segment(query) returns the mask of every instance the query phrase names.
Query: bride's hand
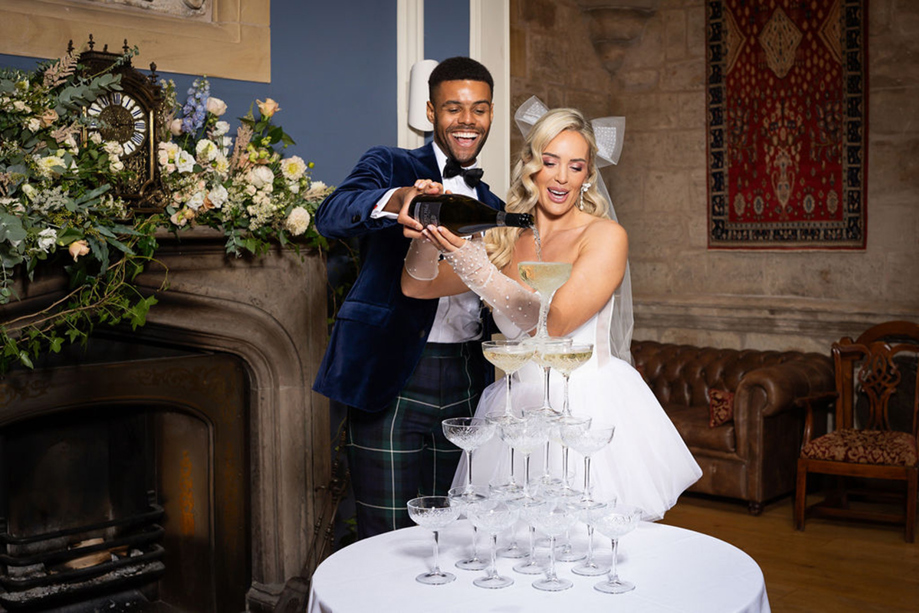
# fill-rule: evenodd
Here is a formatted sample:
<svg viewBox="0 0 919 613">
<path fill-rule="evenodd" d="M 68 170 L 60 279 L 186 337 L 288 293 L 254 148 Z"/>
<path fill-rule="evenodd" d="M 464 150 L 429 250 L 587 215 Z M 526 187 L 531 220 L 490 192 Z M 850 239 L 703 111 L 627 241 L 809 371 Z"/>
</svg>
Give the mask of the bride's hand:
<svg viewBox="0 0 919 613">
<path fill-rule="evenodd" d="M 443 253 L 451 253 L 459 249 L 466 243 L 466 239 L 457 236 L 442 226 L 428 225 L 421 233 L 436 246 Z"/>
</svg>

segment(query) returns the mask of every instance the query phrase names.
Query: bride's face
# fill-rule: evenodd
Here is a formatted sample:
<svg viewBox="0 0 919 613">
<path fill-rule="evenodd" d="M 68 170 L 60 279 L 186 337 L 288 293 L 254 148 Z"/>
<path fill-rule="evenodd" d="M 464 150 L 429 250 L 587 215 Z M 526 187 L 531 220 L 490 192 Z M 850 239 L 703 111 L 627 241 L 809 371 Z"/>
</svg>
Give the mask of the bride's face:
<svg viewBox="0 0 919 613">
<path fill-rule="evenodd" d="M 549 214 L 555 216 L 563 215 L 577 205 L 581 188 L 588 176 L 589 144 L 579 132 L 571 130 L 565 130 L 548 143 L 542 155 L 543 167 L 533 178 L 539 193 L 539 205 Z"/>
</svg>

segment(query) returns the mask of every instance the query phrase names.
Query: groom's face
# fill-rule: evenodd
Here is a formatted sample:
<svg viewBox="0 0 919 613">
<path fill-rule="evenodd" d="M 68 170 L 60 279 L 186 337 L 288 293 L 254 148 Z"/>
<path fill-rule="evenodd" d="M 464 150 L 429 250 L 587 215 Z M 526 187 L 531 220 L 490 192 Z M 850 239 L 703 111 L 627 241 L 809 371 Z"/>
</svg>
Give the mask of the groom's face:
<svg viewBox="0 0 919 613">
<path fill-rule="evenodd" d="M 493 117 L 492 94 L 491 89 L 486 82 L 472 80 L 443 81 L 434 88 L 433 100 L 427 102 L 427 117 L 434 127 L 434 140 L 446 154 L 454 158 L 463 166 L 473 163 L 487 138 Z"/>
</svg>

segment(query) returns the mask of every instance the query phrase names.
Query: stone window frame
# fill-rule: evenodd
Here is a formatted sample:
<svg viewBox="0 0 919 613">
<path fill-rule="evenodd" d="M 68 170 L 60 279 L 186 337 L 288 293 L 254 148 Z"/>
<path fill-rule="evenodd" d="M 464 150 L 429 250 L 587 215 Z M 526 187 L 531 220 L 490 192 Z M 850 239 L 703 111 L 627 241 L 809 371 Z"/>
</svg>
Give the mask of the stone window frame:
<svg viewBox="0 0 919 613">
<path fill-rule="evenodd" d="M 129 46 L 139 46 L 140 55 L 134 59 L 134 66 L 146 69 L 152 61 L 156 63 L 157 71 L 209 76 L 267 83 L 271 81 L 270 0 L 213 0 L 213 12 L 211 21 L 166 16 L 126 6 L 66 0 L 2 0 L 0 11 L 0 53 L 29 57 L 56 58 L 65 54 L 68 39 L 79 49 L 92 33 L 98 51 L 106 44 L 110 51 L 119 51 L 127 38 Z"/>
</svg>

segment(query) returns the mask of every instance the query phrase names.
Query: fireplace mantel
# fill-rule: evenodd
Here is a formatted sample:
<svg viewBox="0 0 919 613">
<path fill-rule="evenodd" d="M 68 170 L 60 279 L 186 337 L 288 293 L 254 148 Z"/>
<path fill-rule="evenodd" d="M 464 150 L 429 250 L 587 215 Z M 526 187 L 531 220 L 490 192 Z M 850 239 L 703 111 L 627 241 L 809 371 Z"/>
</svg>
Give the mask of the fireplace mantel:
<svg viewBox="0 0 919 613">
<path fill-rule="evenodd" d="M 310 389 L 327 342 L 326 270 L 323 259 L 318 253 L 277 250 L 258 258 L 226 256 L 223 237 L 206 229 L 160 237 L 157 259 L 168 268 L 168 290 L 157 294 L 158 303 L 149 312 L 146 325 L 132 332 L 128 327 L 115 333 L 123 341 L 211 351 L 235 355 L 244 362 L 249 381 L 249 430 L 250 434 L 251 584 L 247 595 L 252 610 L 270 610 L 287 580 L 300 574 L 308 556 L 308 545 L 319 506 L 318 489 L 329 482 L 331 467 L 328 401 Z M 47 304 L 62 294 L 66 287 L 63 277 L 45 276 L 23 288 L 23 300 L 0 309 L 1 318 Z M 163 280 L 163 269 L 153 264 L 137 281 L 147 291 L 157 291 Z M 0 424 L 12 406 L 3 407 L 4 394 L 0 389 Z M 97 330 L 108 336 L 111 332 L 104 325 Z"/>
</svg>

